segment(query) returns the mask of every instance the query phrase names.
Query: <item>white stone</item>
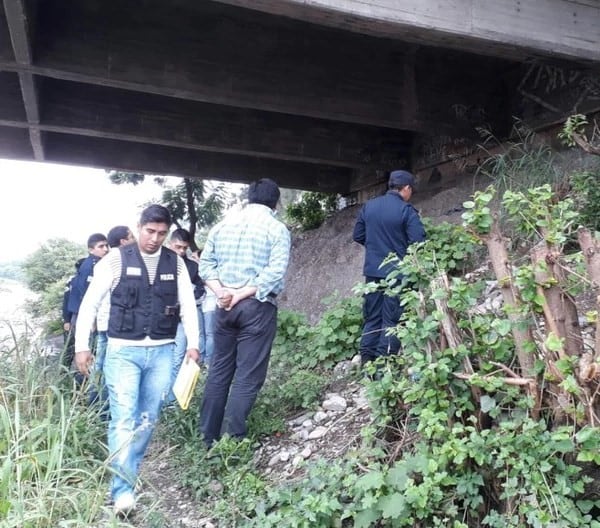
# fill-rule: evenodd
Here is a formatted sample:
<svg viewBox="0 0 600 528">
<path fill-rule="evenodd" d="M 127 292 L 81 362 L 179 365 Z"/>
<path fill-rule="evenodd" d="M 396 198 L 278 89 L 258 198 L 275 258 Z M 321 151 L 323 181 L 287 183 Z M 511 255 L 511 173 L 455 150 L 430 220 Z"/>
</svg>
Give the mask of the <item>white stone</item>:
<svg viewBox="0 0 600 528">
<path fill-rule="evenodd" d="M 351 363 L 356 366 L 360 366 L 362 362 L 361 359 L 361 355 L 359 354 L 357 354 L 352 358 Z"/>
<path fill-rule="evenodd" d="M 491 302 L 491 306 L 493 311 L 497 312 L 500 311 L 503 305 L 503 298 L 500 294 L 499 296 L 494 297 Z"/>
<path fill-rule="evenodd" d="M 317 426 L 313 431 L 309 433 L 308 438 L 309 439 L 317 439 L 323 437 L 327 432 L 327 428 L 322 426 Z"/>
<path fill-rule="evenodd" d="M 302 424 L 306 420 L 310 419 L 310 415 L 308 413 L 304 413 L 290 421 L 290 425 L 294 425 L 298 426 Z"/>
<path fill-rule="evenodd" d="M 306 420 L 302 423 L 302 427 L 306 429 L 312 429 L 313 427 L 313 421 L 309 419 L 310 420 Z"/>
<path fill-rule="evenodd" d="M 268 466 L 273 466 L 280 461 L 280 453 L 275 453 L 270 459 L 268 463 Z"/>
<path fill-rule="evenodd" d="M 316 423 L 320 423 L 326 421 L 328 418 L 328 414 L 322 411 L 317 411 L 313 417 L 314 422 Z"/>
<path fill-rule="evenodd" d="M 309 433 L 306 429 L 302 429 L 302 430 L 296 432 L 291 435 L 290 439 L 293 441 L 303 441 L 309 438 Z"/>
<path fill-rule="evenodd" d="M 335 366 L 333 370 L 333 374 L 335 377 L 339 377 L 344 376 L 349 372 L 352 370 L 353 366 L 352 362 L 349 360 L 345 360 L 335 365 Z"/>
<path fill-rule="evenodd" d="M 290 457 L 290 453 L 286 451 L 284 451 L 280 453 L 280 459 L 282 462 L 286 462 L 288 461 Z"/>
<path fill-rule="evenodd" d="M 369 405 L 367 398 L 361 395 L 358 395 L 353 398 L 355 404 L 357 408 L 362 409 L 367 408 Z"/>
<path fill-rule="evenodd" d="M 306 446 L 301 452 L 300 454 L 304 460 L 310 457 L 312 453 L 310 446 Z"/>
<path fill-rule="evenodd" d="M 323 409 L 330 411 L 344 411 L 347 407 L 346 399 L 337 394 L 335 394 L 323 402 Z"/>
</svg>

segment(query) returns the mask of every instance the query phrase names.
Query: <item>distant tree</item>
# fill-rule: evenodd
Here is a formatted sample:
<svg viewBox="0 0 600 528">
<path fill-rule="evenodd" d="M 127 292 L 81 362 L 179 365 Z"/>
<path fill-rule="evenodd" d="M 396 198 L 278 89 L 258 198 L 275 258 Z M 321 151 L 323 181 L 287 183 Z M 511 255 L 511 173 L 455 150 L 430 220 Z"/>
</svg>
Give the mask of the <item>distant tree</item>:
<svg viewBox="0 0 600 528">
<path fill-rule="evenodd" d="M 304 192 L 300 194 L 300 199 L 293 203 L 288 204 L 285 210 L 285 216 L 288 224 L 294 227 L 298 227 L 303 231 L 315 229 L 321 226 L 325 219 L 336 211 L 337 207 L 337 194 L 318 192 Z"/>
<path fill-rule="evenodd" d="M 198 249 L 196 241 L 198 231 L 209 228 L 219 220 L 225 208 L 231 202 L 232 197 L 223 184 L 211 184 L 202 179 L 181 177 L 181 182 L 173 187 L 167 187 L 166 178 L 159 176 L 153 176 L 155 182 L 164 188 L 161 202 L 172 214 L 175 225 L 179 228 L 183 227 L 190 231 L 192 242 L 190 246 L 192 250 Z M 127 183 L 136 185 L 144 181 L 146 175 L 138 173 L 131 173 L 115 171 L 110 171 L 108 175 L 111 182 L 117 184 Z"/>
<path fill-rule="evenodd" d="M 44 316 L 48 322 L 48 328 L 53 330 L 61 327 L 60 322 L 61 315 L 62 297 L 66 283 L 75 271 L 75 262 L 80 258 L 86 256 L 87 252 L 85 247 L 65 239 L 57 238 L 48 240 L 37 250 L 26 258 L 22 267 L 26 283 L 30 290 L 39 294 L 38 299 L 29 305 L 29 311 L 35 316 Z"/>
<path fill-rule="evenodd" d="M 63 238 L 55 238 L 47 241 L 37 250 L 26 258 L 23 264 L 23 269 L 26 284 L 33 292 L 40 293 L 47 291 L 52 284 L 61 281 L 66 281 L 75 271 L 74 264 L 80 258 L 86 256 L 87 252 L 85 247 Z"/>
<path fill-rule="evenodd" d="M 140 173 L 133 173 L 117 171 L 109 171 L 108 173 L 110 181 L 115 184 L 119 184 L 128 183 L 134 185 L 136 185 L 143 182 L 145 178 L 145 175 Z"/>
</svg>

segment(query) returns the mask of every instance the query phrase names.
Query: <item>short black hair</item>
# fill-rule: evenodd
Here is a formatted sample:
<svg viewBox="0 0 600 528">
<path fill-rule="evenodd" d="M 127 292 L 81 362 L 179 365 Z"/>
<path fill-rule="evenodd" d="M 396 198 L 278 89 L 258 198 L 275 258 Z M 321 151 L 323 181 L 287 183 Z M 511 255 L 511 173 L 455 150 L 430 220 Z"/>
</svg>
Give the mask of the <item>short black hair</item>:
<svg viewBox="0 0 600 528">
<path fill-rule="evenodd" d="M 274 209 L 279 201 L 280 195 L 280 190 L 277 184 L 272 180 L 268 178 L 263 178 L 250 184 L 248 191 L 248 199 L 249 203 L 255 203 L 264 205 Z"/>
<path fill-rule="evenodd" d="M 95 245 L 100 242 L 107 241 L 107 239 L 105 235 L 101 233 L 94 233 L 88 237 L 87 243 L 87 247 L 91 249 L 92 247 L 93 249 Z"/>
<path fill-rule="evenodd" d="M 140 225 L 144 225 L 150 223 L 164 223 L 170 227 L 172 223 L 172 218 L 170 213 L 168 209 L 160 204 L 152 204 L 144 209 L 141 214 L 140 219 Z"/>
<path fill-rule="evenodd" d="M 112 248 L 116 248 L 120 246 L 120 241 L 123 239 L 127 239 L 130 231 L 130 229 L 126 226 L 119 225 L 114 227 L 110 229 L 107 235 L 108 244 Z"/>
<path fill-rule="evenodd" d="M 173 231 L 170 238 L 172 240 L 178 240 L 182 242 L 189 243 L 191 243 L 191 236 L 188 230 L 187 230 L 183 228 L 178 228 Z"/>
</svg>

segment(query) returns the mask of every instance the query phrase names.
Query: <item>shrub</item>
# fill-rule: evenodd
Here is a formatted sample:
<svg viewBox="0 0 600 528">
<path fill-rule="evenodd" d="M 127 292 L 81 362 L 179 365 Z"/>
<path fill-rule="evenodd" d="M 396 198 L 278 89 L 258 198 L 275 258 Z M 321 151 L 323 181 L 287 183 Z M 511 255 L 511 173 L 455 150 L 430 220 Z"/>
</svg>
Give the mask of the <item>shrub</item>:
<svg viewBox="0 0 600 528">
<path fill-rule="evenodd" d="M 315 229 L 322 225 L 327 216 L 336 211 L 337 205 L 337 195 L 333 194 L 314 192 L 304 192 L 299 202 L 288 205 L 286 212 L 287 218 L 292 225 L 298 227 L 303 231 Z"/>
<path fill-rule="evenodd" d="M 572 188 L 571 195 L 579 212 L 581 224 L 593 230 L 600 231 L 600 167 L 593 170 L 583 171 L 573 173 L 570 178 Z"/>
</svg>

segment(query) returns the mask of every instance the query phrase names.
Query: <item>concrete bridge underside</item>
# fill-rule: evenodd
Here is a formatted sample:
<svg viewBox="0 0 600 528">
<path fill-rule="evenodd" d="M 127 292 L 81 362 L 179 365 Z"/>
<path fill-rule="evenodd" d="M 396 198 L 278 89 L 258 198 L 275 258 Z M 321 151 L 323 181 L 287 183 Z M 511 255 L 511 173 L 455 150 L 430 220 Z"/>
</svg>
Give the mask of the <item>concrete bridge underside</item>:
<svg viewBox="0 0 600 528">
<path fill-rule="evenodd" d="M 391 168 L 407 167 L 419 173 L 428 187 L 442 186 L 457 173 L 443 164 L 472 153 L 482 126 L 500 138 L 508 136 L 515 116 L 537 127 L 557 123 L 574 111 L 586 112 L 600 109 L 600 2 L 593 0 L 455 0 L 449 3 L 430 0 L 227 0 L 218 2 L 193 0 L 110 2 L 103 0 L 4 0 L 0 8 L 0 157 L 61 163 L 158 174 L 167 174 L 243 182 L 267 175 L 286 187 L 348 194 L 380 182 Z"/>
</svg>

